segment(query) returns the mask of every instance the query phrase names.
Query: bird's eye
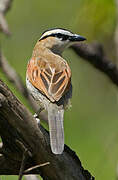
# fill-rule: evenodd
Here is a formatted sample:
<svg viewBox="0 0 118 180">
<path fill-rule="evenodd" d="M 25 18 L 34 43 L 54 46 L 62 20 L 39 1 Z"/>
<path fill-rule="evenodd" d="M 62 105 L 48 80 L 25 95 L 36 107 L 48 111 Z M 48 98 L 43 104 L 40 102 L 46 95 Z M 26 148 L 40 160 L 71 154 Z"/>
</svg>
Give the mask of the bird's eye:
<svg viewBox="0 0 118 180">
<path fill-rule="evenodd" d="M 57 36 L 58 38 L 62 38 L 64 36 L 60 33 L 58 33 Z"/>
<path fill-rule="evenodd" d="M 68 40 L 69 36 L 68 38 L 68 35 L 63 35 L 62 41 L 63 40 L 64 41 Z"/>
<path fill-rule="evenodd" d="M 53 34 L 51 35 L 58 38 L 62 38 L 62 34 L 60 33 L 55 33 L 57 34 Z"/>
<path fill-rule="evenodd" d="M 68 35 L 63 34 L 59 33 L 58 33 L 54 35 L 56 36 L 54 37 L 56 37 L 62 40 L 63 41 L 67 40 L 69 38 Z"/>
</svg>

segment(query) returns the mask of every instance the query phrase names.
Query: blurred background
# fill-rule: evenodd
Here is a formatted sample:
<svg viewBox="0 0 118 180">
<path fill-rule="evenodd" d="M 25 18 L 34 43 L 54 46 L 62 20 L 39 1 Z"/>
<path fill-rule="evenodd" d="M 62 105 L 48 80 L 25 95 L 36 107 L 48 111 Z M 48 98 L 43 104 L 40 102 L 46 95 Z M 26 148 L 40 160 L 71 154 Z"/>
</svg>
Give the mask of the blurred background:
<svg viewBox="0 0 118 180">
<path fill-rule="evenodd" d="M 72 70 L 73 97 L 72 98 L 72 108 L 65 113 L 64 123 L 65 131 L 65 143 L 69 146 L 76 152 L 80 159 L 84 168 L 89 170 L 94 177 L 99 180 L 112 180 L 116 179 L 116 169 L 118 161 L 118 101 L 117 97 L 118 89 L 105 75 L 77 56 L 72 50 L 69 49 L 65 51 L 63 55 L 69 64 Z M 116 53 L 115 49 L 114 34 L 117 22 L 116 13 L 116 5 L 115 0 L 61 0 L 57 1 L 53 0 L 49 1 L 30 0 L 22 0 L 18 1 L 14 0 L 10 9 L 6 17 L 12 34 L 9 38 L 0 33 L 0 41 L 2 50 L 9 62 L 16 70 L 20 74 L 25 84 L 25 77 L 27 61 L 28 61 L 32 54 L 33 47 L 43 31 L 49 28 L 57 27 L 66 28 L 87 38 L 87 43 L 97 41 L 103 44 L 106 53 L 109 58 L 111 58 L 114 63 L 117 63 L 115 53 Z M 14 87 L 7 80 L 4 74 L 0 73 L 0 78 L 6 82 L 10 88 L 21 101 L 32 111 L 28 103 Z M 17 176 L 1 176 L 0 180 L 13 180 L 17 179 Z"/>
</svg>

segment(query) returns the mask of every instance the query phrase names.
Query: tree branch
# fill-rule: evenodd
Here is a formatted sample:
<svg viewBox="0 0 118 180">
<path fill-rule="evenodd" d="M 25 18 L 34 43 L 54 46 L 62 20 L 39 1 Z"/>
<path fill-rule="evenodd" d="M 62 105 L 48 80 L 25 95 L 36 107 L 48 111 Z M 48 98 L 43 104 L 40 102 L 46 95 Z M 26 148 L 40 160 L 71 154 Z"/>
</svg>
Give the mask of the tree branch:
<svg viewBox="0 0 118 180">
<path fill-rule="evenodd" d="M 82 43 L 78 43 L 78 44 L 71 47 L 72 51 L 73 49 L 75 53 L 79 56 L 83 58 L 83 60 L 87 61 L 88 62 L 94 67 L 105 74 L 112 82 L 113 83 L 117 86 L 118 86 L 118 70 L 115 64 L 113 64 L 111 60 L 108 59 L 104 53 L 103 48 L 100 44 L 96 43 L 88 44 Z"/>
<path fill-rule="evenodd" d="M 47 131 L 40 125 L 40 129 L 32 115 L 18 100 L 11 92 L 5 84 L 0 80 L 0 132 L 3 144 L 3 155 L 0 156 L 0 175 L 7 174 L 19 174 L 20 165 L 22 160 L 23 148 L 21 144 L 28 150 L 30 155 L 26 165 L 25 170 L 33 166 L 48 162 L 51 164 L 44 166 L 37 169 L 32 170 L 32 173 L 39 174 L 46 180 L 50 180 L 54 179 L 55 180 L 60 179 L 60 180 L 64 179 L 73 180 L 79 179 L 80 180 L 87 180 L 94 179 L 90 174 L 90 173 L 83 168 L 80 161 L 74 152 L 70 148 L 65 145 L 64 151 L 62 155 L 56 155 L 52 154 L 50 147 L 49 139 L 49 135 Z"/>
<path fill-rule="evenodd" d="M 12 1 L 13 0 L 0 0 L 0 28 L 4 34 L 9 35 L 11 34 L 9 30 L 7 22 L 5 18 L 5 13 L 7 12 L 11 5 Z"/>
</svg>

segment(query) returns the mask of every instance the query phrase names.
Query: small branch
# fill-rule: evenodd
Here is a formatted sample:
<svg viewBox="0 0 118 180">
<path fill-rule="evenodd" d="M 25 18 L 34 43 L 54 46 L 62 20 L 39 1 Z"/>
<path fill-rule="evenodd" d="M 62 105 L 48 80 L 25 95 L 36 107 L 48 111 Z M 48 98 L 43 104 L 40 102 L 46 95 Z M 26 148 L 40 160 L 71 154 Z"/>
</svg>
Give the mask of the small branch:
<svg viewBox="0 0 118 180">
<path fill-rule="evenodd" d="M 103 49 L 101 45 L 97 43 L 89 44 L 79 43 L 79 44 L 72 46 L 71 49 L 74 50 L 75 53 L 79 56 L 83 58 L 83 60 L 87 61 L 88 62 L 94 67 L 105 74 L 112 82 L 113 83 L 117 86 L 118 86 L 118 70 L 115 64 L 113 64 L 111 60 L 108 59 L 104 53 Z"/>
<path fill-rule="evenodd" d="M 3 32 L 3 33 L 7 35 L 11 35 L 10 31 L 9 30 L 7 22 L 3 14 L 3 13 L 0 12 L 0 28 Z"/>
<path fill-rule="evenodd" d="M 0 0 L 0 12 L 4 13 L 4 14 L 8 11 L 11 6 L 12 2 L 12 0 Z"/>
<path fill-rule="evenodd" d="M 24 173 L 29 173 L 31 171 L 40 167 L 42 167 L 50 164 L 51 163 L 48 162 L 38 165 L 32 167 L 25 170 Z"/>
<path fill-rule="evenodd" d="M 26 163 L 26 162 L 28 158 L 28 150 L 27 150 L 25 151 L 24 151 L 22 160 L 20 169 L 19 173 L 19 177 L 18 180 L 22 180 L 23 175 Z"/>
<path fill-rule="evenodd" d="M 0 28 L 4 34 L 5 32 L 6 35 L 10 35 L 11 34 L 9 30 L 7 22 L 5 18 L 5 13 L 7 12 L 11 5 L 12 0 L 0 0 Z"/>
<path fill-rule="evenodd" d="M 8 80 L 14 84 L 17 89 L 19 89 L 19 90 L 27 99 L 28 93 L 25 87 L 24 86 L 24 85 L 19 75 L 18 74 L 10 65 L 3 54 L 0 52 L 0 66 L 2 70 L 5 74 L 7 76 Z"/>
</svg>

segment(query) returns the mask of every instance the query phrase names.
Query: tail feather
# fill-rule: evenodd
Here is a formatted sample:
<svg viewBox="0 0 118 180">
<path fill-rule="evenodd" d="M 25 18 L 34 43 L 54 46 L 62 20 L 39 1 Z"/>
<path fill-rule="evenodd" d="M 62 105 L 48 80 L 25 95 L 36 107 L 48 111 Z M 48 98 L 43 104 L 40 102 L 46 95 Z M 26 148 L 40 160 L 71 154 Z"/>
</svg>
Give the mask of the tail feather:
<svg viewBox="0 0 118 180">
<path fill-rule="evenodd" d="M 64 132 L 63 123 L 64 109 L 60 109 L 56 104 L 50 103 L 48 107 L 48 121 L 49 125 L 50 139 L 51 148 L 53 153 L 56 154 L 62 154 L 64 147 Z"/>
</svg>

